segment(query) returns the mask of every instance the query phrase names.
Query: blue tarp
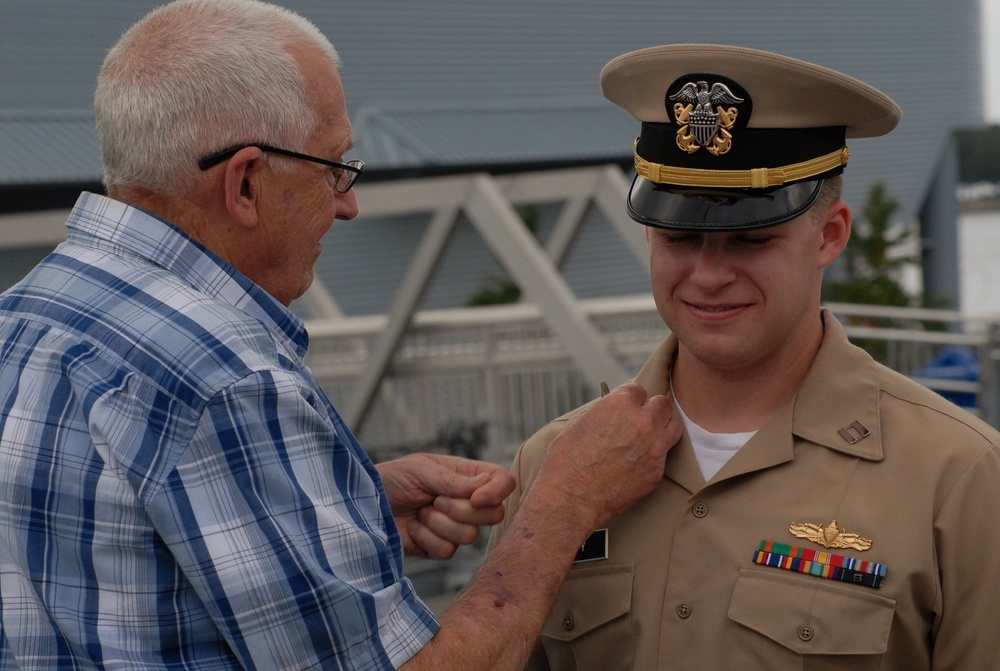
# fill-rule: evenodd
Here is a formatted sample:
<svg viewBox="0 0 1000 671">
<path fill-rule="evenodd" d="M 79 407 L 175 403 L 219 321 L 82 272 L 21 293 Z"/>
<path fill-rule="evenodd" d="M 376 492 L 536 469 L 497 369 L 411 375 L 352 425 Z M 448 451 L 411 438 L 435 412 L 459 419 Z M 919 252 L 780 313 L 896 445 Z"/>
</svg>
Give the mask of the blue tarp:
<svg viewBox="0 0 1000 671">
<path fill-rule="evenodd" d="M 943 349 L 923 368 L 915 373 L 912 377 L 936 380 L 945 380 L 978 382 L 980 378 L 980 368 L 978 360 L 974 352 L 968 348 L 957 346 L 950 346 Z M 940 394 L 955 404 L 965 408 L 973 408 L 977 407 L 976 393 L 938 390 Z"/>
</svg>

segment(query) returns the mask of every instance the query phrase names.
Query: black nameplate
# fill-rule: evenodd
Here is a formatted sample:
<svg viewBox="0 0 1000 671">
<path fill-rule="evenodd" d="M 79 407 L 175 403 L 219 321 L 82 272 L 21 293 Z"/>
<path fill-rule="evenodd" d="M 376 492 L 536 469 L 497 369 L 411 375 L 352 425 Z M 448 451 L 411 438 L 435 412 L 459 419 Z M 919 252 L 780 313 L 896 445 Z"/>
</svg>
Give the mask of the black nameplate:
<svg viewBox="0 0 1000 671">
<path fill-rule="evenodd" d="M 585 562 L 599 560 L 608 558 L 608 529 L 604 528 L 596 531 L 583 543 L 576 555 L 573 563 Z"/>
</svg>

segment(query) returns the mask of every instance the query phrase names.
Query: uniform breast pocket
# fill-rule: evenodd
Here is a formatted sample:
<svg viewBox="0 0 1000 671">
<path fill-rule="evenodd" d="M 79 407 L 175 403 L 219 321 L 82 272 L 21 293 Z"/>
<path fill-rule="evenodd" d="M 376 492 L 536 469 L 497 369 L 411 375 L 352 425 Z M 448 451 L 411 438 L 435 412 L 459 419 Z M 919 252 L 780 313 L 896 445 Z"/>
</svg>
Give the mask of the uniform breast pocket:
<svg viewBox="0 0 1000 671">
<path fill-rule="evenodd" d="M 842 585 L 816 577 L 783 574 L 782 570 L 762 571 L 744 569 L 740 573 L 733 593 L 728 616 L 738 627 L 732 643 L 731 669 L 776 671 L 780 670 L 819 671 L 850 668 L 854 671 L 877 670 L 882 655 L 886 652 L 896 601 L 867 591 Z"/>
<path fill-rule="evenodd" d="M 628 670 L 632 668 L 633 646 L 629 616 L 631 605 L 633 570 L 631 566 L 583 566 L 572 570 L 566 580 L 541 633 L 541 643 L 550 668 L 559 671 L 599 670 L 604 671 Z"/>
</svg>

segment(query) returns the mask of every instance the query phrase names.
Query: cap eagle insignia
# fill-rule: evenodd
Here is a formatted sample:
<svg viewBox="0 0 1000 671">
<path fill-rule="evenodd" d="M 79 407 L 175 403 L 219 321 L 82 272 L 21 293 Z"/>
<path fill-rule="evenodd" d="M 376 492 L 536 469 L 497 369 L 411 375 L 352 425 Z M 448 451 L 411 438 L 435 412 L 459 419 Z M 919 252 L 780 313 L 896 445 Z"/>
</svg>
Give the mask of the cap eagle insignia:
<svg viewBox="0 0 1000 671">
<path fill-rule="evenodd" d="M 710 88 L 706 81 L 692 82 L 688 81 L 677 93 L 668 96 L 669 100 L 676 101 L 673 107 L 674 118 L 680 127 L 677 132 L 676 141 L 679 148 L 688 153 L 693 153 L 702 147 L 715 156 L 723 155 L 731 149 L 732 143 L 731 130 L 739 111 L 734 106 L 726 109 L 721 105 L 742 103 L 745 99 L 737 97 L 724 83 L 716 82 Z"/>
<path fill-rule="evenodd" d="M 835 519 L 829 525 L 819 525 L 808 523 L 792 523 L 789 528 L 789 532 L 796 537 L 809 540 L 830 549 L 849 548 L 861 551 L 869 550 L 873 542 L 869 539 L 863 538 L 854 533 L 849 533 L 839 528 Z"/>
</svg>

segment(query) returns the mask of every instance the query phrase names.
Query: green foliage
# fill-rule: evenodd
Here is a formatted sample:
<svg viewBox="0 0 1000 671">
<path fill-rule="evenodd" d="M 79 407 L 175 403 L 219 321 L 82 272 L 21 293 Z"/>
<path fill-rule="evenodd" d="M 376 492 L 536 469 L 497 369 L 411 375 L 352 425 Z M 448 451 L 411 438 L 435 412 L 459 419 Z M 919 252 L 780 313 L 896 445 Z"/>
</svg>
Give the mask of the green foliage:
<svg viewBox="0 0 1000 671">
<path fill-rule="evenodd" d="M 826 282 L 823 288 L 824 301 L 858 304 L 894 306 L 927 306 L 923 298 L 910 296 L 902 287 L 901 278 L 903 267 L 920 262 L 917 253 L 900 254 L 897 247 L 911 242 L 916 231 L 904 225 L 893 225 L 890 219 L 900 204 L 889 196 L 883 184 L 875 184 L 860 217 L 855 218 L 850 239 L 841 257 L 846 280 Z M 877 360 L 885 361 L 887 353 L 886 340 L 855 340 L 856 344 L 865 349 Z M 893 325 L 889 319 L 850 317 L 850 324 L 887 327 Z"/>
<path fill-rule="evenodd" d="M 900 282 L 902 270 L 905 266 L 920 262 L 915 254 L 890 254 L 890 250 L 910 241 L 914 233 L 911 228 L 890 223 L 892 215 L 898 208 L 900 204 L 888 195 L 883 184 L 875 184 L 871 191 L 861 217 L 855 220 L 851 236 L 841 258 L 847 279 L 843 281 L 831 281 L 824 286 L 824 298 L 829 301 L 875 305 L 910 306 L 917 302 L 905 292 Z"/>
<path fill-rule="evenodd" d="M 521 289 L 511 280 L 493 275 L 487 275 L 480 280 L 478 288 L 466 301 L 467 307 L 516 303 L 521 297 Z M 537 239 L 540 215 L 538 206 L 530 203 L 521 210 L 521 217 L 528 229 Z"/>
<path fill-rule="evenodd" d="M 481 279 L 477 290 L 466 300 L 466 306 L 470 307 L 516 303 L 521 297 L 521 289 L 512 281 L 494 276 L 488 276 Z"/>
</svg>

